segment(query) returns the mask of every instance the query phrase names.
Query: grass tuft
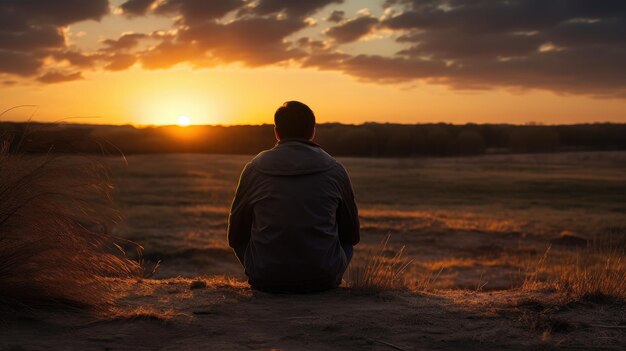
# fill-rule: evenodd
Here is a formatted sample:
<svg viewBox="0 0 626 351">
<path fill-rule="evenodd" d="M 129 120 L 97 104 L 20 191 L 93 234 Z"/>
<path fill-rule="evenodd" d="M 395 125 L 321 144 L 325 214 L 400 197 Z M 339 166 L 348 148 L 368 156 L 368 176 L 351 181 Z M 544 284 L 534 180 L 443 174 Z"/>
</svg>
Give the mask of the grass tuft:
<svg viewBox="0 0 626 351">
<path fill-rule="evenodd" d="M 546 285 L 562 295 L 567 301 L 575 301 L 614 304 L 622 304 L 626 302 L 626 264 L 624 246 L 603 245 L 595 244 L 588 248 L 574 252 L 569 251 L 550 254 L 550 247 L 545 253 L 528 271 L 523 288 L 532 290 Z"/>
<path fill-rule="evenodd" d="M 401 247 L 397 252 L 388 249 L 388 244 L 390 235 L 387 235 L 377 249 L 369 251 L 364 254 L 359 255 L 357 259 L 352 262 L 348 269 L 348 285 L 353 292 L 360 294 L 375 294 L 385 291 L 404 290 L 409 288 L 410 283 L 405 275 L 405 270 L 413 262 L 404 256 L 405 246 Z"/>
<path fill-rule="evenodd" d="M 622 256 L 616 256 L 606 253 L 602 254 L 596 253 L 578 253 L 572 260 L 570 264 L 560 266 L 557 272 L 556 289 L 570 298 L 574 300 L 579 300 L 588 302 L 605 303 L 622 303 L 626 302 L 626 262 Z"/>
<path fill-rule="evenodd" d="M 109 179 L 109 171 L 104 165 L 88 158 L 56 156 L 49 155 L 41 156 L 24 155 L 9 152 L 11 138 L 1 138 L 0 143 L 0 287 L 0 307 L 14 308 L 63 303 L 75 306 L 100 307 L 113 304 L 115 298 L 109 277 L 139 277 L 146 271 L 141 263 L 126 256 L 123 246 L 133 246 L 140 252 L 141 246 L 118 239 L 111 235 L 111 230 L 120 220 L 120 215 L 113 206 L 112 197 L 113 187 Z"/>
</svg>

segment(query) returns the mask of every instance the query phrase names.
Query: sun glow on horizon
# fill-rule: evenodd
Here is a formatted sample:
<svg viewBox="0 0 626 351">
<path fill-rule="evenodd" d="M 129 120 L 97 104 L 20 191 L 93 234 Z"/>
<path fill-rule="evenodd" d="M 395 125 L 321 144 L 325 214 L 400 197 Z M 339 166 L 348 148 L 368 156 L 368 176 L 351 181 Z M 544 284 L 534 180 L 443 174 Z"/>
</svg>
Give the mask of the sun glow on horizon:
<svg viewBox="0 0 626 351">
<path fill-rule="evenodd" d="M 177 124 L 182 127 L 186 127 L 190 125 L 191 123 L 191 118 L 185 115 L 180 115 L 177 120 Z"/>
</svg>

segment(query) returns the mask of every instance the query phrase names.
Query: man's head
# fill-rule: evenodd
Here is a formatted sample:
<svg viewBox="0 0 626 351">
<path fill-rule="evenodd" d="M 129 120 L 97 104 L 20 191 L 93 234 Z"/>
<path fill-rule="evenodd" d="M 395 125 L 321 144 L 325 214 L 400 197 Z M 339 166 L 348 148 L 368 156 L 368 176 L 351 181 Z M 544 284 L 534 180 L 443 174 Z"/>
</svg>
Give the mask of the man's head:
<svg viewBox="0 0 626 351">
<path fill-rule="evenodd" d="M 279 140 L 289 138 L 299 138 L 311 140 L 313 139 L 315 131 L 315 117 L 313 111 L 306 105 L 297 101 L 288 101 L 278 108 L 274 116 L 276 138 Z"/>
</svg>

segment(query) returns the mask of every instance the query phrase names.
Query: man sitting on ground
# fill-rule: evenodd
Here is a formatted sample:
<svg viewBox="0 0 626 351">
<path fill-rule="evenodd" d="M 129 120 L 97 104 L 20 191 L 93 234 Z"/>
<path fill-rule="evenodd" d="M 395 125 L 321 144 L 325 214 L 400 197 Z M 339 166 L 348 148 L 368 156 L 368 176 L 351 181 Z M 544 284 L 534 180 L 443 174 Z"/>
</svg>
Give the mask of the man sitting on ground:
<svg viewBox="0 0 626 351">
<path fill-rule="evenodd" d="M 251 286 L 256 289 L 269 292 L 303 293 L 327 290 L 338 286 L 351 259 L 354 247 L 360 240 L 358 214 L 349 177 L 344 167 L 312 141 L 315 134 L 315 116 L 309 107 L 297 101 L 288 101 L 275 112 L 275 135 L 278 142 L 274 148 L 261 152 L 243 169 L 231 208 L 228 227 L 228 241 L 245 270 Z"/>
</svg>

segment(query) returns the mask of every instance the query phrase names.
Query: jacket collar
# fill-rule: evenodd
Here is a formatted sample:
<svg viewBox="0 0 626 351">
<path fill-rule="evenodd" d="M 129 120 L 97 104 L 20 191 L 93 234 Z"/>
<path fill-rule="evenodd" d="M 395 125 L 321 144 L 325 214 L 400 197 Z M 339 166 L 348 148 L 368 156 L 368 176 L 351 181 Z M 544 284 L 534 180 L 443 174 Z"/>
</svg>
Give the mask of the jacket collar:
<svg viewBox="0 0 626 351">
<path fill-rule="evenodd" d="M 278 142 L 274 148 L 261 152 L 251 161 L 251 165 L 258 171 L 265 174 L 281 176 L 291 176 L 318 173 L 326 171 L 336 166 L 337 162 L 318 145 L 308 140 L 299 138 L 288 138 Z"/>
<path fill-rule="evenodd" d="M 310 140 L 302 138 L 286 138 L 279 140 L 276 144 L 276 146 L 284 144 L 284 143 L 295 142 L 303 143 L 312 146 L 317 147 L 321 147 L 320 145 Z"/>
</svg>

